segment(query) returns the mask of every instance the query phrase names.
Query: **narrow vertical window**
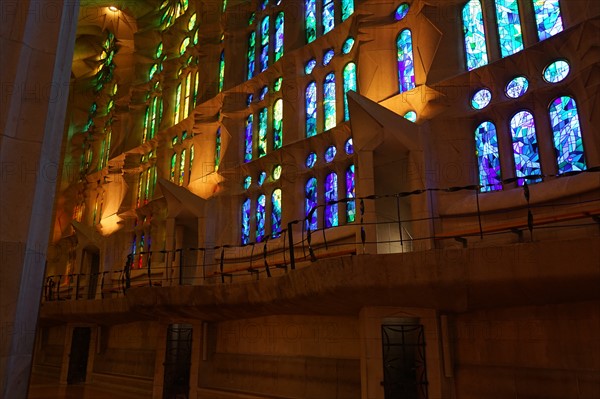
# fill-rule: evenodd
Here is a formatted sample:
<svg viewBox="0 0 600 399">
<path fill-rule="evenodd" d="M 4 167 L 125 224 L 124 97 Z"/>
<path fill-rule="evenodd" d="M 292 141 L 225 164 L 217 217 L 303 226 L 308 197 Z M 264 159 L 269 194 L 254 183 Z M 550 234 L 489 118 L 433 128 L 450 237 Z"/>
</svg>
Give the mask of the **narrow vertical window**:
<svg viewBox="0 0 600 399">
<path fill-rule="evenodd" d="M 174 124 L 175 124 L 179 123 L 181 119 L 180 118 L 181 114 L 180 111 L 180 105 L 181 93 L 182 85 L 183 84 L 179 83 L 176 89 L 174 100 Z"/>
<path fill-rule="evenodd" d="M 406 29 L 401 31 L 397 38 L 397 53 L 398 65 L 399 87 L 399 91 L 402 92 L 410 90 L 415 88 L 415 76 L 413 54 L 412 35 L 410 30 Z"/>
<path fill-rule="evenodd" d="M 275 61 L 279 60 L 283 54 L 284 48 L 284 15 L 283 11 L 278 13 L 275 20 L 275 36 L 274 53 L 274 57 Z"/>
<path fill-rule="evenodd" d="M 355 221 L 356 213 L 355 192 L 355 168 L 354 164 L 351 164 L 346 171 L 346 199 L 353 199 L 346 202 L 346 219 L 347 223 L 351 223 Z"/>
<path fill-rule="evenodd" d="M 262 108 L 259 112 L 258 140 L 258 158 L 265 156 L 267 153 L 267 132 L 268 128 L 267 121 L 268 119 L 267 108 Z"/>
<path fill-rule="evenodd" d="M 342 13 L 341 20 L 344 21 L 350 17 L 354 12 L 354 0 L 342 0 Z"/>
<path fill-rule="evenodd" d="M 582 171 L 586 169 L 586 164 L 581 130 L 576 103 L 574 99 L 568 96 L 563 96 L 557 98 L 551 102 L 549 109 L 549 115 L 553 133 L 554 145 L 556 150 L 558 167 L 558 171 L 560 174 L 569 172 Z"/>
<path fill-rule="evenodd" d="M 271 233 L 273 238 L 277 238 L 281 235 L 282 227 L 282 194 L 281 189 L 275 189 L 272 194 L 271 203 L 272 201 L 271 222 Z"/>
<path fill-rule="evenodd" d="M 224 54 L 224 50 L 223 50 L 220 55 L 219 70 L 219 92 L 221 92 L 223 88 L 224 81 L 225 61 Z"/>
<path fill-rule="evenodd" d="M 261 72 L 267 69 L 269 64 L 269 16 L 265 16 L 262 21 L 261 26 L 261 40 L 260 63 L 260 72 Z"/>
<path fill-rule="evenodd" d="M 191 89 L 191 72 L 190 72 L 186 75 L 185 82 L 184 100 L 184 104 L 183 117 L 185 118 L 189 115 L 190 111 Z"/>
<path fill-rule="evenodd" d="M 481 187 L 481 192 L 488 192 L 502 189 L 501 178 L 500 158 L 499 155 L 497 134 L 495 125 L 490 120 L 482 123 L 476 128 L 475 133 L 476 154 L 478 163 L 479 175 L 479 183 Z"/>
<path fill-rule="evenodd" d="M 255 71 L 255 63 L 256 41 L 256 31 L 251 31 L 248 41 L 247 62 L 247 79 L 251 79 L 254 75 Z"/>
<path fill-rule="evenodd" d="M 186 154 L 186 149 L 183 149 L 181 153 L 180 159 L 179 172 L 179 185 L 182 186 L 184 181 L 185 170 Z"/>
<path fill-rule="evenodd" d="M 354 62 L 350 62 L 345 66 L 343 71 L 344 91 L 344 119 L 345 121 L 349 120 L 349 112 L 347 94 L 348 91 L 356 91 L 357 89 L 356 65 Z"/>
<path fill-rule="evenodd" d="M 143 122 L 143 126 L 142 143 L 146 142 L 148 139 L 149 122 L 150 106 L 146 106 L 144 118 Z"/>
<path fill-rule="evenodd" d="M 323 34 L 327 33 L 333 29 L 335 25 L 335 5 L 334 0 L 323 0 L 322 13 L 322 18 Z"/>
<path fill-rule="evenodd" d="M 462 13 L 463 25 L 464 41 L 466 57 L 467 69 L 471 70 L 488 64 L 488 58 L 485 33 L 483 16 L 481 4 L 480 0 L 470 0 L 463 8 Z"/>
<path fill-rule="evenodd" d="M 246 120 L 245 131 L 245 147 L 244 162 L 249 162 L 252 160 L 253 146 L 253 114 L 250 114 Z"/>
<path fill-rule="evenodd" d="M 242 229 L 241 240 L 242 244 L 249 244 L 250 232 L 251 208 L 251 200 L 248 198 L 243 201 L 242 207 Z"/>
<path fill-rule="evenodd" d="M 193 144 L 190 148 L 189 162 L 188 167 L 188 184 L 190 183 L 193 165 L 193 163 L 195 155 L 195 149 Z"/>
<path fill-rule="evenodd" d="M 139 174 L 138 179 L 138 188 L 136 202 L 136 206 L 137 208 L 141 207 L 142 203 L 142 199 L 144 183 L 144 174 L 143 172 Z M 96 204 L 95 206 L 95 210 L 97 208 Z M 94 218 L 95 220 L 95 215 Z"/>
<path fill-rule="evenodd" d="M 305 24 L 306 42 L 310 43 L 316 39 L 317 24 L 316 15 L 316 0 L 305 0 Z"/>
<path fill-rule="evenodd" d="M 273 106 L 273 146 L 274 150 L 278 149 L 282 147 L 282 134 L 283 112 L 283 102 L 281 98 L 276 100 Z"/>
<path fill-rule="evenodd" d="M 175 181 L 175 171 L 177 164 L 177 153 L 174 153 L 171 158 L 169 180 L 174 183 Z"/>
<path fill-rule="evenodd" d="M 531 175 L 541 175 L 541 169 L 535 125 L 533 115 L 527 111 L 521 111 L 514 115 L 510 122 L 511 133 L 512 137 L 514 158 L 515 162 L 516 174 L 518 185 L 523 185 L 525 181 L 523 177 Z M 541 181 L 540 177 L 535 179 L 527 179 L 527 183 L 535 183 Z"/>
<path fill-rule="evenodd" d="M 534 12 L 535 13 L 538 36 L 540 41 L 544 40 L 563 31 L 563 25 L 560 7 L 559 0 L 533 0 Z"/>
<path fill-rule="evenodd" d="M 495 0 L 497 21 L 500 48 L 502 57 L 505 57 L 517 53 L 523 49 L 523 39 L 517 0 Z"/>
<path fill-rule="evenodd" d="M 333 72 L 328 74 L 325 78 L 324 87 L 324 130 L 326 131 L 336 126 L 336 91 L 335 76 Z"/>
<path fill-rule="evenodd" d="M 193 100 L 194 108 L 197 104 L 198 100 L 199 82 L 199 71 L 196 71 L 195 76 L 195 78 Z"/>
<path fill-rule="evenodd" d="M 306 116 L 306 137 L 311 137 L 317 134 L 317 130 L 316 126 L 317 124 L 317 104 L 316 99 L 317 95 L 316 84 L 314 81 L 307 86 L 305 98 Z"/>
<path fill-rule="evenodd" d="M 217 171 L 220 165 L 221 159 L 221 128 L 219 127 L 216 132 L 215 153 L 215 171 Z"/>
<path fill-rule="evenodd" d="M 144 174 L 144 204 L 148 203 L 150 197 L 151 169 L 147 169 Z"/>
<path fill-rule="evenodd" d="M 317 205 L 317 179 L 313 177 L 308 180 L 305 186 L 305 210 L 306 224 L 305 228 L 308 230 L 317 230 L 317 218 L 318 210 L 316 209 Z"/>
<path fill-rule="evenodd" d="M 256 242 L 262 242 L 265 236 L 265 224 L 266 212 L 265 208 L 266 204 L 266 197 L 263 193 L 257 198 L 256 217 Z"/>
<path fill-rule="evenodd" d="M 325 228 L 333 227 L 338 226 L 338 203 L 330 203 L 338 200 L 338 195 L 337 174 L 333 172 L 326 176 L 325 183 L 324 197 L 325 201 Z"/>
</svg>

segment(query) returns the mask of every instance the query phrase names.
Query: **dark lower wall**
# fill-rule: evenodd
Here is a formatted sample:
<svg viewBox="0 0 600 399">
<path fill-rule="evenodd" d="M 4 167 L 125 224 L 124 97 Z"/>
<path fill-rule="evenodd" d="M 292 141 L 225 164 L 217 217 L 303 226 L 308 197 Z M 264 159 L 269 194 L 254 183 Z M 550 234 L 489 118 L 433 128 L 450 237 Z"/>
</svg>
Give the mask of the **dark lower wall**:
<svg viewBox="0 0 600 399">
<path fill-rule="evenodd" d="M 33 371 L 34 376 L 40 376 L 53 381 L 58 381 L 60 376 L 62 362 L 65 342 L 66 326 L 50 326 L 40 328 L 38 332 L 38 339 L 39 341 L 34 354 Z"/>
</svg>

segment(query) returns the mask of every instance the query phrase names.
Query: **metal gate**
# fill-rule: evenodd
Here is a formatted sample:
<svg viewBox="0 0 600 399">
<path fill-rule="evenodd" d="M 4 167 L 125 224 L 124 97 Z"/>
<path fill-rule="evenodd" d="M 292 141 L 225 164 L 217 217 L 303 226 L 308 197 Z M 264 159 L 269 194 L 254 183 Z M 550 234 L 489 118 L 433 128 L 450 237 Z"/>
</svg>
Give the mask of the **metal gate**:
<svg viewBox="0 0 600 399">
<path fill-rule="evenodd" d="M 189 388 L 192 341 L 192 334 L 193 330 L 191 325 L 183 324 L 173 324 L 168 327 L 167 334 L 166 349 L 164 367 L 164 378 L 163 399 L 187 399 L 189 396 Z"/>
<path fill-rule="evenodd" d="M 423 326 L 419 324 L 389 324 L 382 326 L 383 363 L 384 375 L 383 383 L 385 394 L 385 399 L 428 399 L 425 352 L 425 344 Z"/>
</svg>

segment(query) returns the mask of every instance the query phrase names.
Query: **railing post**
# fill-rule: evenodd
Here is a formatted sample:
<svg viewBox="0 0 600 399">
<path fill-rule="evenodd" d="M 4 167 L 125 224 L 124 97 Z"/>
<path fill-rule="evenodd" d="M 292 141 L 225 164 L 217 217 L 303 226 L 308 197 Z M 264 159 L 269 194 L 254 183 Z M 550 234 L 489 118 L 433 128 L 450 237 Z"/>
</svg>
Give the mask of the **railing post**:
<svg viewBox="0 0 600 399">
<path fill-rule="evenodd" d="M 295 270 L 295 264 L 294 245 L 292 229 L 293 222 L 289 222 L 291 223 L 288 223 L 288 240 L 289 244 L 290 264 L 291 270 Z"/>
</svg>

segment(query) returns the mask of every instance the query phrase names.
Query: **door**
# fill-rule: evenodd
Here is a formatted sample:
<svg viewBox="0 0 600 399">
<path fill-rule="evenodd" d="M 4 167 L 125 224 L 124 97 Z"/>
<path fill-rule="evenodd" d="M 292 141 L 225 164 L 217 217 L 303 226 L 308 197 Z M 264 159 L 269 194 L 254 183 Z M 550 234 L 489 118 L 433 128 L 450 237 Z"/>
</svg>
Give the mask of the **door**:
<svg viewBox="0 0 600 399">
<path fill-rule="evenodd" d="M 91 257 L 89 277 L 88 288 L 88 299 L 95 299 L 97 286 L 98 282 L 99 264 L 99 252 L 90 253 Z"/>
<path fill-rule="evenodd" d="M 192 338 L 193 326 L 186 324 L 173 324 L 168 327 L 164 368 L 164 380 L 163 399 L 187 399 L 189 394 L 189 387 L 191 360 Z"/>
<path fill-rule="evenodd" d="M 67 380 L 67 384 L 76 384 L 83 383 L 86 381 L 86 377 L 89 349 L 91 333 L 91 328 L 87 327 L 75 327 L 73 331 L 69 364 Z"/>
</svg>

